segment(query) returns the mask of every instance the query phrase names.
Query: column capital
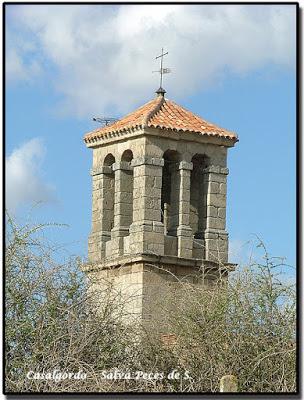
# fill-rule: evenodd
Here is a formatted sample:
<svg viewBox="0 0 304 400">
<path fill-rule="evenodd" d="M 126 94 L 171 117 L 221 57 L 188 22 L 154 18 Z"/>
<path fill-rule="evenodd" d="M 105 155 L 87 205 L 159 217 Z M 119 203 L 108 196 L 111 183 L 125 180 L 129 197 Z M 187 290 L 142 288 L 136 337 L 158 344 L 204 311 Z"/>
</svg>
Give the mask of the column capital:
<svg viewBox="0 0 304 400">
<path fill-rule="evenodd" d="M 213 165 L 207 166 L 209 167 L 204 168 L 202 172 L 205 173 L 216 173 L 226 175 L 230 174 L 229 173 L 229 169 L 225 167 L 217 166 Z"/>
<path fill-rule="evenodd" d="M 121 162 L 116 162 L 112 164 L 113 171 L 122 170 L 131 170 L 129 171 L 133 170 L 133 169 L 130 163 L 125 161 L 119 161 Z"/>
<path fill-rule="evenodd" d="M 179 161 L 178 168 L 180 170 L 191 170 L 189 171 L 193 170 L 193 163 L 191 162 L 181 161 L 180 163 Z"/>
<path fill-rule="evenodd" d="M 143 156 L 132 160 L 131 162 L 131 166 L 136 167 L 136 166 L 145 165 L 162 166 L 160 167 L 164 166 L 164 159 L 155 157 Z"/>
<path fill-rule="evenodd" d="M 103 174 L 111 174 L 113 171 L 112 166 L 101 166 L 97 168 L 92 168 L 90 172 L 90 175 L 93 176 Z"/>
<path fill-rule="evenodd" d="M 179 161 L 181 162 L 176 162 L 170 165 L 170 167 L 169 167 L 171 171 L 176 171 L 180 170 L 191 171 L 193 168 L 193 164 L 191 161 L 190 163 L 185 161 Z"/>
</svg>

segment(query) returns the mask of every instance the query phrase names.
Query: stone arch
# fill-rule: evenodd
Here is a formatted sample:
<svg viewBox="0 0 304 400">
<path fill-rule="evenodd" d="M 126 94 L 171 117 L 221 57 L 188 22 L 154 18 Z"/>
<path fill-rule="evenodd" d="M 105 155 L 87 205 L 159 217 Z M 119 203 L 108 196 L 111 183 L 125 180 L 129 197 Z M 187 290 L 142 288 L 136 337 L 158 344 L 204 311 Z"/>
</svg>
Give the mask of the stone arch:
<svg viewBox="0 0 304 400">
<path fill-rule="evenodd" d="M 133 157 L 133 153 L 130 149 L 124 151 L 121 157 L 121 161 L 128 162 L 130 163 L 132 161 Z"/>
<path fill-rule="evenodd" d="M 113 153 L 109 153 L 104 159 L 103 166 L 112 166 L 113 164 L 114 162 L 115 164 L 115 157 L 111 154 Z"/>
<path fill-rule="evenodd" d="M 114 225 L 114 209 L 115 187 L 115 183 L 114 172 L 112 167 L 115 162 L 115 158 L 110 152 L 104 159 L 103 165 L 104 169 L 104 176 L 102 188 L 102 232 L 109 232 L 109 240 L 110 238 L 110 232 Z"/>
<path fill-rule="evenodd" d="M 195 238 L 203 239 L 204 231 L 206 228 L 207 202 L 207 185 L 203 171 L 210 163 L 209 157 L 204 154 L 195 154 L 192 159 L 193 168 L 191 172 L 190 185 L 190 226 L 192 229 Z"/>
<path fill-rule="evenodd" d="M 181 159 L 180 155 L 177 151 L 169 149 L 165 151 L 163 156 L 164 160 L 164 164 L 162 178 L 161 206 L 161 221 L 164 223 L 165 233 L 170 236 L 176 236 L 178 224 L 179 212 L 179 194 L 180 178 L 178 169 L 178 165 Z"/>
</svg>

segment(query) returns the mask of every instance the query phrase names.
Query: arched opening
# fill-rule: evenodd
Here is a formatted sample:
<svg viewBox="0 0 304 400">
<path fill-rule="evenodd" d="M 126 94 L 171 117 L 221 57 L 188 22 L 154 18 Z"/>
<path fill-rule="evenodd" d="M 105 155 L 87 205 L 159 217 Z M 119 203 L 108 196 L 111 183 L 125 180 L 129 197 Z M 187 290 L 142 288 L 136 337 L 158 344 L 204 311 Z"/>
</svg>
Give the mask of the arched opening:
<svg viewBox="0 0 304 400">
<path fill-rule="evenodd" d="M 164 163 L 162 179 L 161 207 L 161 220 L 164 224 L 165 235 L 166 234 L 170 236 L 176 236 L 176 233 L 179 221 L 179 195 L 180 179 L 179 172 L 177 166 L 180 159 L 179 153 L 173 150 L 167 150 L 164 154 Z"/>
<path fill-rule="evenodd" d="M 103 214 L 102 223 L 102 230 L 106 232 L 110 232 L 114 225 L 114 206 L 115 188 L 115 184 L 114 173 L 112 169 L 112 165 L 116 162 L 114 156 L 110 153 L 105 157 L 104 161 L 103 166 L 109 168 L 105 168 L 102 193 L 102 198 L 103 202 L 102 207 L 102 216 Z"/>
<path fill-rule="evenodd" d="M 209 165 L 209 158 L 205 155 L 201 154 L 197 154 L 192 157 L 193 168 L 191 172 L 190 191 L 190 224 L 195 238 L 203 238 L 205 227 L 206 229 L 207 195 L 207 184 L 204 179 L 203 169 Z"/>
<path fill-rule="evenodd" d="M 110 153 L 105 157 L 104 162 L 104 164 L 102 165 L 107 166 L 112 166 L 112 165 L 115 161 L 115 160 L 114 156 Z"/>
<path fill-rule="evenodd" d="M 121 187 L 120 199 L 121 203 L 121 212 L 123 216 L 122 226 L 129 228 L 133 221 L 133 188 L 134 184 L 133 179 L 133 167 L 131 167 L 131 162 L 133 158 L 133 154 L 131 150 L 127 150 L 123 152 L 121 159 L 122 163 L 126 164 L 122 166 Z"/>
<path fill-rule="evenodd" d="M 131 163 L 129 162 L 131 162 L 133 158 L 133 154 L 131 150 L 125 150 L 122 155 L 121 160 L 122 161 Z"/>
</svg>

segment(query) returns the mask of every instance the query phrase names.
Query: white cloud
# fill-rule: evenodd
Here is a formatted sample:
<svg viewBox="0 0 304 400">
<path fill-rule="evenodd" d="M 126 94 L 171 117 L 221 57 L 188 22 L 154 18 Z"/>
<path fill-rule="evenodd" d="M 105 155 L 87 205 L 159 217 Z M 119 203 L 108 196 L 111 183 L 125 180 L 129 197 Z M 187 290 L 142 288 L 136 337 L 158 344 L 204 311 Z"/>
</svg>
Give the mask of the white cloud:
<svg viewBox="0 0 304 400">
<path fill-rule="evenodd" d="M 18 207 L 24 204 L 34 204 L 38 202 L 47 202 L 54 199 L 54 188 L 49 184 L 44 182 L 40 173 L 41 165 L 45 152 L 45 148 L 39 138 L 34 138 L 13 151 L 6 159 L 6 208 L 11 212 L 15 212 Z"/>
<path fill-rule="evenodd" d="M 35 77 L 36 77 L 42 72 L 39 63 L 35 60 L 28 64 L 25 63 L 22 56 L 16 49 L 12 48 L 7 53 L 5 63 L 6 61 L 7 80 L 12 82 L 21 81 L 33 81 Z"/>
<path fill-rule="evenodd" d="M 6 61 L 7 79 L 10 80 L 22 80 L 27 79 L 27 73 L 25 69 L 23 64 L 22 59 L 16 51 L 15 49 L 11 49 L 7 52 L 6 57 Z"/>
<path fill-rule="evenodd" d="M 26 81 L 32 81 L 39 76 L 40 73 L 42 73 L 41 61 L 38 56 L 36 46 L 31 42 L 20 36 L 15 34 L 12 39 L 9 31 L 8 33 L 7 48 L 5 57 L 6 71 L 6 75 L 7 81 L 11 82 Z"/>
<path fill-rule="evenodd" d="M 239 74 L 244 74 L 271 63 L 287 67 L 293 67 L 295 63 L 295 5 L 145 5 L 33 5 L 17 6 L 11 7 L 9 30 L 8 51 L 15 52 L 15 63 L 8 64 L 8 74 L 15 69 L 21 77 L 23 68 L 30 57 L 31 63 L 35 62 L 36 69 L 43 69 L 47 72 L 52 67 L 57 73 L 51 75 L 54 86 L 63 97 L 63 102 L 60 106 L 62 112 L 80 116 L 118 112 L 125 112 L 137 104 L 150 98 L 158 85 L 158 77 L 151 72 L 159 67 L 154 59 L 162 47 L 169 51 L 165 66 L 171 67 L 174 73 L 166 77 L 165 87 L 170 98 L 177 98 L 186 94 L 192 94 L 204 87 L 222 79 L 226 70 Z M 16 30 L 28 42 L 28 46 L 16 46 Z"/>
</svg>

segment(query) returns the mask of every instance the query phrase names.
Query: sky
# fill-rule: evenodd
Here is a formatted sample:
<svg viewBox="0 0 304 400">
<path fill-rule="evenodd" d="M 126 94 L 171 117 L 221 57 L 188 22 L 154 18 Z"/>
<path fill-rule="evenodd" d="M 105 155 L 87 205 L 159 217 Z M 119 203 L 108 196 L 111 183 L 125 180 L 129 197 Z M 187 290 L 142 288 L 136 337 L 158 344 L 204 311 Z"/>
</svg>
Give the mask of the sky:
<svg viewBox="0 0 304 400">
<path fill-rule="evenodd" d="M 99 126 L 91 118 L 95 116 L 121 117 L 154 97 L 159 85 L 159 76 L 151 72 L 160 68 L 155 58 L 163 47 L 168 53 L 163 64 L 173 71 L 163 78 L 167 97 L 209 121 L 237 133 L 240 141 L 229 151 L 228 168 L 227 230 L 230 236 L 230 262 L 245 262 L 254 250 L 255 234 L 261 238 L 272 255 L 286 257 L 286 262 L 295 267 L 296 225 L 296 67 L 295 63 L 296 33 L 296 8 L 292 5 L 96 5 L 6 5 L 6 208 L 21 223 L 29 218 L 34 222 L 58 222 L 69 226 L 49 230 L 49 239 L 61 244 L 67 254 L 76 254 L 86 258 L 91 219 L 91 176 L 92 150 L 86 148 L 82 140 L 83 134 Z"/>
</svg>

